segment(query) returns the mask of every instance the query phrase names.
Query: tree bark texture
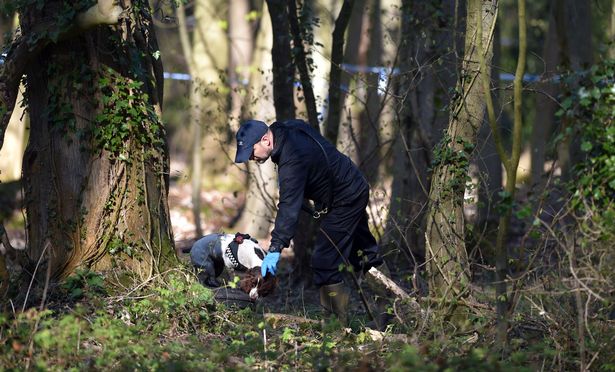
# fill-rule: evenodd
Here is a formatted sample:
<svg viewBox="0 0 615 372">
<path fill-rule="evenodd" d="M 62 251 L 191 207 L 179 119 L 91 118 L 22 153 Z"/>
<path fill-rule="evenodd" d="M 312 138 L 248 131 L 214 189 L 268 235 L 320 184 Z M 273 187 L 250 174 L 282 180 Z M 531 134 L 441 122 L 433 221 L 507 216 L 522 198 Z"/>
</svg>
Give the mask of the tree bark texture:
<svg viewBox="0 0 615 372">
<path fill-rule="evenodd" d="M 116 26 L 100 26 L 45 45 L 43 52 L 36 54 L 25 70 L 27 86 L 25 95 L 31 120 L 31 134 L 24 158 L 24 184 L 28 239 L 27 254 L 32 265 L 26 269 L 38 276 L 47 270 L 41 269 L 50 264 L 51 279 L 61 279 L 79 267 L 102 269 L 115 267 L 130 270 L 143 280 L 175 260 L 167 200 L 168 186 L 168 152 L 165 140 L 165 129 L 160 121 L 162 94 L 162 67 L 147 3 L 134 2 Z M 24 34 L 28 35 L 47 17 L 60 11 L 62 2 L 47 2 L 43 8 L 29 7 L 22 11 L 20 21 Z M 35 263 L 42 258 L 42 265 L 35 274 Z M 68 25 L 56 24 L 59 29 Z"/>
<path fill-rule="evenodd" d="M 272 54 L 273 62 L 273 83 L 274 105 L 276 112 L 276 120 L 281 121 L 294 118 L 295 113 L 293 88 L 294 78 L 294 66 L 292 62 L 291 47 L 291 37 L 288 13 L 287 0 L 267 0 L 267 3 L 272 24 L 273 36 Z"/>
<path fill-rule="evenodd" d="M 540 188 L 545 170 L 544 171 L 545 162 L 547 159 L 547 147 L 553 132 L 557 101 L 558 87 L 556 82 L 552 81 L 553 77 L 557 74 L 557 69 L 561 59 L 561 52 L 557 25 L 558 19 L 557 14 L 558 0 L 551 0 L 549 8 L 549 16 L 548 20 L 549 24 L 543 48 L 542 57 L 544 64 L 543 80 L 538 87 L 539 91 L 536 96 L 536 107 L 541 109 L 536 110 L 536 114 L 534 124 L 532 127 L 531 150 L 531 177 L 532 183 Z"/>
<path fill-rule="evenodd" d="M 426 252 L 429 263 L 428 270 L 431 291 L 438 296 L 443 296 L 446 302 L 452 298 L 462 296 L 468 292 L 470 274 L 464 238 L 465 234 L 463 207 L 465 187 L 468 175 L 468 167 L 471 153 L 476 143 L 477 133 L 483 119 L 485 107 L 482 85 L 482 79 L 490 80 L 489 71 L 482 75 L 479 69 L 478 38 L 482 38 L 486 53 L 485 60 L 490 63 L 492 56 L 492 41 L 497 10 L 497 1 L 485 0 L 469 0 L 467 7 L 465 50 L 457 91 L 458 95 L 451 105 L 449 124 L 443 139 L 434 154 L 436 165 L 434 169 L 429 197 L 430 203 L 426 232 Z M 480 20 L 484 26 L 482 34 L 477 34 L 477 25 Z"/>
<path fill-rule="evenodd" d="M 293 89 L 295 66 L 291 57 L 290 30 L 291 24 L 294 30 L 295 49 L 303 47 L 300 36 L 296 17 L 296 9 L 292 6 L 286 6 L 286 1 L 268 1 L 273 24 L 273 45 L 272 52 L 274 71 L 273 77 L 274 97 L 277 120 L 285 120 L 294 118 L 295 114 L 294 104 L 288 104 L 288 99 L 293 97 Z M 311 217 L 301 212 L 298 223 L 299 227 L 295 233 L 293 240 L 295 257 L 293 273 L 296 280 L 309 283 L 311 275 L 310 258 L 316 226 Z M 301 59 L 297 54 L 294 59 L 300 68 L 301 80 L 308 88 L 308 92 L 312 92 L 304 54 Z M 289 11 L 295 12 L 289 24 L 287 15 Z M 285 22 L 281 22 L 280 15 L 285 15 L 287 18 Z M 310 116 L 315 120 L 315 105 Z M 310 124 L 318 128 L 317 121 Z M 315 102 L 312 94 L 310 102 Z"/>
<path fill-rule="evenodd" d="M 389 212 L 385 237 L 393 252 L 403 253 L 408 265 L 416 269 L 423 263 L 425 255 L 425 220 L 430 183 L 428 170 L 431 160 L 431 150 L 442 135 L 441 131 L 434 131 L 439 121 L 437 100 L 444 106 L 449 102 L 448 93 L 454 86 L 455 78 L 442 79 L 443 86 L 438 86 L 436 76 L 454 76 L 455 67 L 445 61 L 453 54 L 455 29 L 454 16 L 454 1 L 443 2 L 436 10 L 419 3 L 405 0 L 402 4 L 402 37 L 400 41 L 400 76 L 398 96 L 400 100 L 398 104 L 399 120 L 395 128 L 396 132 L 393 159 L 393 178 Z M 438 65 L 445 67 L 439 69 Z"/>
<path fill-rule="evenodd" d="M 591 18 L 591 2 L 583 1 L 566 0 L 561 3 L 564 18 L 565 26 L 558 30 L 561 32 L 565 54 L 563 61 L 564 66 L 575 72 L 580 72 L 589 68 L 593 61 L 593 52 Z M 571 176 L 571 172 L 574 166 L 581 158 L 580 142 L 578 140 L 578 136 L 573 135 L 566 135 L 558 149 L 558 158 L 559 164 L 562 170 L 562 176 L 566 179 Z M 568 126 L 568 122 L 564 122 L 564 127 Z"/>
<path fill-rule="evenodd" d="M 522 92 L 523 78 L 525 71 L 527 43 L 527 36 L 525 0 L 518 0 L 519 51 L 513 84 L 513 106 L 514 118 L 512 142 L 510 156 L 506 151 L 497 123 L 491 92 L 491 83 L 487 80 L 483 80 L 482 83 L 490 126 L 493 134 L 497 151 L 506 171 L 506 184 L 500 206 L 506 209 L 500 213 L 495 250 L 495 261 L 496 267 L 495 278 L 497 323 L 496 328 L 496 341 L 502 350 L 507 350 L 507 336 L 509 316 L 509 303 L 507 291 L 508 259 L 508 248 L 506 242 L 511 219 L 512 204 L 515 199 L 517 172 L 521 151 L 523 117 L 522 112 Z M 483 42 L 479 39 L 479 48 L 480 68 L 481 74 L 486 74 L 489 70 L 482 50 L 486 50 Z M 483 25 L 479 21 L 478 28 L 481 34 Z"/>
<path fill-rule="evenodd" d="M 194 220 L 195 229 L 194 234 L 197 239 L 203 235 L 201 224 L 201 210 L 200 191 L 202 172 L 202 155 L 201 151 L 202 141 L 201 121 L 202 117 L 202 97 L 198 89 L 196 77 L 197 69 L 193 52 L 193 45 L 189 35 L 184 4 L 179 2 L 177 10 L 177 17 L 180 41 L 188 72 L 192 78 L 189 96 L 190 111 L 190 120 L 193 133 L 192 159 L 191 186 L 192 212 Z"/>
<path fill-rule="evenodd" d="M 357 155 L 359 155 L 358 164 L 371 186 L 380 180 L 379 171 L 381 154 L 380 127 L 380 116 L 383 106 L 379 84 L 382 72 L 378 73 L 369 73 L 365 75 L 364 97 L 359 100 L 362 104 L 360 105 L 358 143 Z M 366 16 L 365 51 L 365 56 L 363 66 L 382 66 L 383 41 L 382 36 L 381 11 L 381 5 L 379 0 L 370 0 Z"/>
<path fill-rule="evenodd" d="M 609 28 L 607 34 L 607 40 L 611 40 L 611 43 L 608 50 L 608 54 L 609 58 L 614 59 L 615 59 L 615 42 L 612 41 L 615 40 L 615 0 L 612 0 L 611 5 L 611 14 L 609 24 Z"/>
<path fill-rule="evenodd" d="M 351 159 L 356 164 L 360 164 L 360 136 L 361 132 L 359 114 L 364 107 L 364 102 L 366 85 L 364 81 L 366 74 L 352 69 L 352 67 L 361 68 L 366 66 L 366 53 L 369 43 L 368 25 L 369 17 L 369 5 L 368 0 L 354 0 L 348 23 L 344 42 L 342 59 L 339 71 L 339 88 L 336 93 L 329 92 L 330 102 L 340 101 L 337 109 L 330 104 L 328 115 L 328 119 L 337 120 L 337 127 L 336 147 Z M 328 120 L 325 124 L 325 135 L 333 123 Z M 329 80 L 333 82 L 336 77 L 331 75 Z M 331 54 L 335 53 L 333 40 Z M 334 72 L 334 66 L 331 64 L 331 72 Z M 339 93 L 339 97 L 334 96 Z"/>
<path fill-rule="evenodd" d="M 304 101 L 306 108 L 308 120 L 311 126 L 317 130 L 319 130 L 319 124 L 318 115 L 316 107 L 316 103 L 310 75 L 310 68 L 307 61 L 307 56 L 303 45 L 302 28 L 297 15 L 297 8 L 295 0 L 290 0 L 288 3 L 289 21 L 293 39 L 293 57 L 294 63 L 299 71 Z"/>
<path fill-rule="evenodd" d="M 217 22 L 218 17 L 224 17 L 224 1 L 207 1 L 201 0 L 194 3 L 194 27 L 189 28 L 186 19 L 186 13 L 183 5 L 179 3 L 177 11 L 180 40 L 187 68 L 191 77 L 190 88 L 190 124 L 193 136 L 191 169 L 192 201 L 192 209 L 195 227 L 195 236 L 200 237 L 203 233 L 201 225 L 201 190 L 205 149 L 218 154 L 219 150 L 213 140 L 208 143 L 204 140 L 203 133 L 207 133 L 211 139 L 213 133 L 221 133 L 226 138 L 227 129 L 225 116 L 227 107 L 225 93 L 220 92 L 219 87 L 225 84 L 220 77 L 223 66 L 226 66 L 228 57 L 225 52 L 227 47 L 226 38 L 224 32 Z"/>
<path fill-rule="evenodd" d="M 267 162 L 261 165 L 251 162 L 246 165 L 248 177 L 248 191 L 244 208 L 236 226 L 237 231 L 246 232 L 254 236 L 262 238 L 268 235 L 275 214 L 277 199 L 277 188 L 276 171 L 272 162 Z M 249 99 L 248 116 L 269 123 L 273 122 L 276 118 L 276 112 L 272 104 L 273 100 L 272 86 L 273 82 L 272 69 L 272 57 L 271 53 L 273 36 L 270 16 L 263 16 L 256 41 L 252 73 L 249 86 L 254 87 L 249 93 Z M 267 7 L 264 5 L 263 14 L 267 13 Z"/>
<path fill-rule="evenodd" d="M 350 18 L 354 4 L 354 0 L 344 0 L 342 7 L 336 20 L 332 38 L 331 64 L 329 88 L 329 92 L 328 113 L 325 125 L 325 136 L 331 143 L 336 144 L 338 135 L 341 115 L 342 94 L 341 79 L 342 72 L 341 67 L 344 51 L 344 37 Z"/>
<path fill-rule="evenodd" d="M 478 202 L 476 224 L 482 232 L 484 231 L 488 240 L 493 235 L 489 230 L 491 224 L 498 220 L 495 211 L 495 207 L 498 202 L 498 193 L 502 187 L 502 163 L 498 155 L 494 138 L 488 120 L 484 120 L 478 134 L 476 161 L 479 174 L 478 179 Z M 493 78 L 492 83 L 496 88 L 493 92 L 493 99 L 496 112 L 501 121 L 509 120 L 507 114 L 503 111 L 500 100 L 499 87 L 499 79 L 496 78 L 499 73 L 496 66 L 500 65 L 500 38 L 498 25 L 496 25 L 493 50 L 493 63 L 490 67 Z"/>
<path fill-rule="evenodd" d="M 247 16 L 250 10 L 250 0 L 234 0 L 229 3 L 229 63 L 228 72 L 229 84 L 231 89 L 230 98 L 230 108 L 229 117 L 230 129 L 234 133 L 238 130 L 242 117 L 242 110 L 248 93 L 246 89 L 250 74 L 250 65 L 254 52 L 254 42 L 252 29 L 248 20 Z"/>
</svg>

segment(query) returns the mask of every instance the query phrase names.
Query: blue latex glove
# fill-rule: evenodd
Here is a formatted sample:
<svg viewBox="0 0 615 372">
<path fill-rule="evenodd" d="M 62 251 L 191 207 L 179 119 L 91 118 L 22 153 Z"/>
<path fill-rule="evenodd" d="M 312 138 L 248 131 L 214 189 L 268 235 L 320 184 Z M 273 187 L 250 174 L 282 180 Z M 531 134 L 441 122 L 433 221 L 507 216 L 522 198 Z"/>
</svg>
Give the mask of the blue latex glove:
<svg viewBox="0 0 615 372">
<path fill-rule="evenodd" d="M 277 268 L 277 264 L 279 260 L 280 256 L 280 252 L 269 252 L 265 257 L 262 263 L 261 269 L 261 273 L 264 278 L 268 272 L 275 276 L 275 273 Z"/>
</svg>

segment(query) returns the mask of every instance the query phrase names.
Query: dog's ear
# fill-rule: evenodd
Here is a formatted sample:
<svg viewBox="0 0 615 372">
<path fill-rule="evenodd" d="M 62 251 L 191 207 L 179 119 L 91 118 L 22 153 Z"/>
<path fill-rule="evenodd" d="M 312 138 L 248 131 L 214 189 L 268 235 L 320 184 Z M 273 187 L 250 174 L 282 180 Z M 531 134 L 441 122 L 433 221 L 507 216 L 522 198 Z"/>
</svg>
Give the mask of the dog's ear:
<svg viewBox="0 0 615 372">
<path fill-rule="evenodd" d="M 278 285 L 279 280 L 277 276 L 273 276 L 272 274 L 268 273 L 258 284 L 258 293 L 260 297 L 264 297 L 273 293 Z"/>
<path fill-rule="evenodd" d="M 249 294 L 252 289 L 257 286 L 261 277 L 260 267 L 256 267 L 248 270 L 240 281 L 239 286 L 242 291 Z"/>
<path fill-rule="evenodd" d="M 254 267 L 246 272 L 245 276 L 240 281 L 239 285 L 242 291 L 249 294 L 253 288 L 257 287 L 257 290 L 259 297 L 264 297 L 273 293 L 279 282 L 278 277 L 274 276 L 269 273 L 263 278 L 261 274 L 261 267 Z"/>
</svg>

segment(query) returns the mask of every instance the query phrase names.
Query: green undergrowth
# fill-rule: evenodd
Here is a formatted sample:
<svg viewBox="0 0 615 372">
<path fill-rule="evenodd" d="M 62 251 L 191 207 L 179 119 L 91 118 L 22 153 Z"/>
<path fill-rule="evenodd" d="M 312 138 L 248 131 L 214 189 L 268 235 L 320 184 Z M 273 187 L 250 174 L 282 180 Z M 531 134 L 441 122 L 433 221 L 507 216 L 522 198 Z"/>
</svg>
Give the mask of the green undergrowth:
<svg viewBox="0 0 615 372">
<path fill-rule="evenodd" d="M 402 334 L 386 333 L 384 340 L 374 340 L 365 329 L 343 330 L 335 320 L 323 321 L 319 319 L 302 321 L 300 316 L 266 316 L 264 309 L 228 307 L 215 301 L 213 292 L 197 283 L 191 273 L 177 270 L 161 276 L 136 290 L 124 290 L 120 293 L 114 288 L 105 288 L 103 279 L 92 273 L 80 273 L 77 278 L 66 281 L 44 309 L 31 308 L 22 312 L 6 311 L 0 315 L 0 370 L 294 370 L 408 370 L 435 371 L 474 370 L 481 371 L 504 370 L 521 370 L 531 364 L 532 355 L 514 354 L 503 363 L 495 353 L 489 352 L 489 337 L 476 337 L 472 333 L 458 334 L 434 325 L 424 327 L 420 333 L 415 329 Z M 535 355 L 540 355 L 545 350 L 538 350 Z"/>
</svg>

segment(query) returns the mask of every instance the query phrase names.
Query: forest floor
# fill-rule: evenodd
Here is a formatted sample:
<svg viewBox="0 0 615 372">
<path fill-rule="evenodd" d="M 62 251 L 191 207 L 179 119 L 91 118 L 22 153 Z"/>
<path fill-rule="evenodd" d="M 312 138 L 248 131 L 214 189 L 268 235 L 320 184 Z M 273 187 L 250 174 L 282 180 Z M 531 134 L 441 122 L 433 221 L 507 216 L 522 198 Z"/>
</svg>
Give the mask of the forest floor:
<svg viewBox="0 0 615 372">
<path fill-rule="evenodd" d="M 539 309 L 519 310 L 511 325 L 511 352 L 504 359 L 494 351 L 494 333 L 493 290 L 484 278 L 472 284 L 486 297 L 477 300 L 476 312 L 467 315 L 465 329 L 457 328 L 456 323 L 438 316 L 428 298 L 420 299 L 424 314 L 413 318 L 405 324 L 395 323 L 383 333 L 364 326 L 370 320 L 357 290 L 352 291 L 349 328 L 343 328 L 336 320 L 323 316 L 317 289 L 307 282 L 296 279 L 292 262 L 292 251 L 286 250 L 279 268 L 279 285 L 275 293 L 254 303 L 230 286 L 212 291 L 197 283 L 191 269 L 189 255 L 181 252 L 181 248 L 189 247 L 196 238 L 191 208 L 190 185 L 173 182 L 169 194 L 171 219 L 180 259 L 185 265 L 136 288 L 110 293 L 101 287 L 98 275 L 79 273 L 76 279 L 68 280 L 47 302 L 47 306 L 7 316 L 0 314 L 0 369 L 38 369 L 64 370 L 72 368 L 94 370 L 108 369 L 133 370 L 280 370 L 418 370 L 423 371 L 458 370 L 512 370 L 565 369 L 576 365 L 574 340 L 564 331 L 571 325 L 546 317 Z M 223 231 L 233 233 L 229 228 L 243 202 L 241 195 L 217 190 L 202 190 L 201 195 L 204 213 L 202 229 L 205 234 Z M 7 203 L 0 194 L 0 213 L 12 208 L 11 217 L 5 224 L 12 242 L 17 248 L 25 245 L 23 215 L 19 200 Z M 538 294 L 539 301 L 558 303 L 555 297 Z M 406 275 L 396 271 L 396 282 L 404 287 Z M 269 246 L 265 238 L 262 246 Z"/>
<path fill-rule="evenodd" d="M 278 293 L 274 296 L 259 301 L 259 311 L 308 315 L 320 311 L 318 292 L 313 286 L 305 285 L 292 277 L 292 250 L 286 249 L 280 263 L 280 280 Z M 186 266 L 190 266 L 189 254 L 182 253 L 182 249 L 188 248 L 197 238 L 195 230 L 194 216 L 192 211 L 191 188 L 189 183 L 172 181 L 169 192 L 169 205 L 171 221 L 178 255 L 180 259 Z M 202 190 L 200 194 L 203 213 L 201 227 L 203 234 L 220 232 L 233 233 L 237 232 L 228 227 L 237 216 L 244 199 L 242 194 L 238 194 L 230 191 L 208 190 Z M 19 182 L 3 183 L 3 192 L 0 196 L 1 214 L 5 219 L 5 225 L 12 246 L 18 249 L 24 248 L 26 244 L 25 219 L 24 211 L 19 207 L 22 201 Z M 258 239 L 261 244 L 266 249 L 270 236 Z M 354 306 L 359 314 L 365 315 L 365 311 L 362 306 Z M 360 298 L 355 294 L 355 304 L 360 304 Z M 256 307 L 255 303 L 249 306 Z"/>
<path fill-rule="evenodd" d="M 278 275 L 280 279 L 278 289 L 275 295 L 259 300 L 258 304 L 249 303 L 249 306 L 263 312 L 282 313 L 308 317 L 320 317 L 321 310 L 318 291 L 310 282 L 293 276 L 293 265 L 292 261 L 294 256 L 292 249 L 287 249 L 283 252 Z M 178 257 L 189 269 L 190 265 L 189 254 L 181 252 L 191 246 L 197 238 L 192 207 L 191 192 L 191 185 L 186 182 L 171 181 L 169 193 L 169 204 L 171 220 Z M 201 228 L 204 234 L 220 232 L 233 233 L 237 232 L 229 227 L 237 217 L 244 199 L 243 194 L 230 191 L 210 190 L 203 189 L 200 194 L 202 205 L 202 218 Z M 4 193 L 0 194 L 0 216 L 4 216 L 5 224 L 11 243 L 15 248 L 20 249 L 26 246 L 25 217 L 24 211 L 18 206 L 22 204 L 19 182 L 3 184 Z M 358 322 L 366 322 L 367 312 L 356 289 L 352 289 L 350 310 Z M 268 247 L 270 236 L 258 238 L 263 248 Z M 227 276 L 227 280 L 233 279 Z M 369 292 L 368 288 L 363 290 Z"/>
</svg>

